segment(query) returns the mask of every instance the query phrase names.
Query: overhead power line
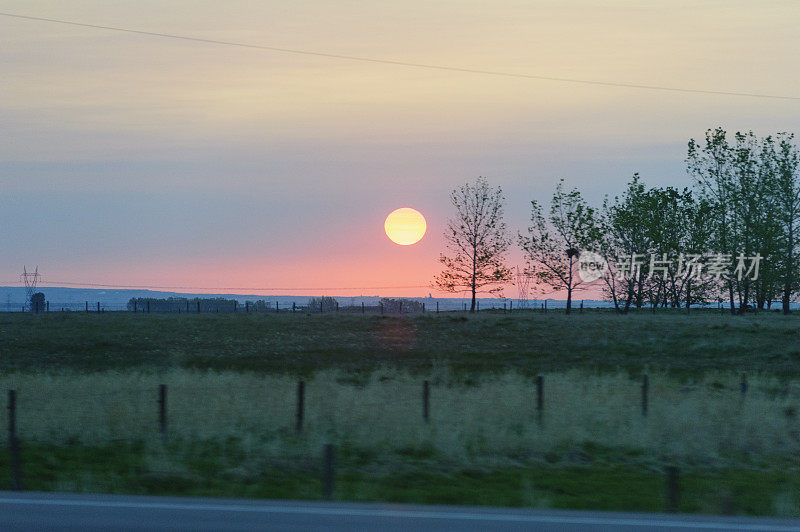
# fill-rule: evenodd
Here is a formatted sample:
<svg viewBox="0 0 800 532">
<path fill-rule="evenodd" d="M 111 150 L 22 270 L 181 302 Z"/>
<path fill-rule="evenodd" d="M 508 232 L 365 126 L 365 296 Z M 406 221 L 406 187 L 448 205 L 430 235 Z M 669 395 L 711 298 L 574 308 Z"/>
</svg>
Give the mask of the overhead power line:
<svg viewBox="0 0 800 532">
<path fill-rule="evenodd" d="M 170 290 L 230 290 L 243 291 L 245 290 L 257 292 L 266 291 L 316 291 L 339 290 L 369 290 L 392 289 L 409 289 L 430 288 L 430 285 L 388 286 L 354 287 L 229 287 L 180 286 L 127 285 L 123 284 L 106 284 L 43 280 L 39 279 L 39 286 L 45 283 L 54 286 L 64 286 L 106 288 L 129 289 Z"/>
<path fill-rule="evenodd" d="M 346 55 L 317 51 L 297 49 L 204 38 L 191 36 L 85 23 L 80 22 L 0 12 L 0 16 L 33 21 L 46 22 L 104 30 L 212 44 L 262 50 L 290 54 L 320 57 L 341 60 L 382 64 L 405 67 L 515 78 L 623 88 L 700 94 L 787 100 L 800 100 L 800 96 L 793 96 L 737 91 L 685 88 L 633 83 L 570 78 L 522 73 L 411 62 L 378 58 Z"/>
</svg>

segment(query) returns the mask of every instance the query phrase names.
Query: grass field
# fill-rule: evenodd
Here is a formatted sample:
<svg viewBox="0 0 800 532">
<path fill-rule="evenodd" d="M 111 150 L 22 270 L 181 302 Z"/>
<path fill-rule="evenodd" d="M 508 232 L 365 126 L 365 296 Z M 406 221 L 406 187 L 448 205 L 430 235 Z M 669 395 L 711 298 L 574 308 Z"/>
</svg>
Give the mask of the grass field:
<svg viewBox="0 0 800 532">
<path fill-rule="evenodd" d="M 333 443 L 337 450 L 337 499 L 374 500 L 640 510 L 664 510 L 664 467 L 677 464 L 682 470 L 681 511 L 800 516 L 800 386 L 797 382 L 800 318 L 766 314 L 736 317 L 714 313 L 615 315 L 607 312 L 502 314 L 486 312 L 476 316 L 457 314 L 393 317 L 338 315 L 162 315 L 100 314 L 0 315 L 0 387 L 18 392 L 17 427 L 22 444 L 23 480 L 28 489 L 314 498 L 321 496 L 319 469 L 322 444 Z M 168 385 L 168 438 L 163 441 L 158 432 L 157 385 Z M 302 435 L 294 434 L 297 379 L 306 380 L 306 413 Z M 540 425 L 535 410 L 534 375 L 544 376 L 544 411 Z M 422 380 L 431 381 L 429 423 L 422 419 Z M 649 374 L 648 416 L 641 416 L 641 374 Z M 8 453 L 0 453 L 0 476 L 8 479 Z M 747 394 L 740 392 L 741 373 L 747 373 Z"/>
<path fill-rule="evenodd" d="M 421 375 L 443 365 L 458 373 L 503 372 L 513 370 L 526 374 L 574 369 L 639 372 L 647 368 L 691 376 L 707 371 L 753 372 L 789 378 L 800 375 L 800 315 L 785 317 L 773 312 L 737 317 L 715 311 L 697 312 L 689 316 L 674 311 L 651 314 L 648 310 L 623 316 L 602 310 L 568 316 L 552 311 L 546 314 L 486 312 L 471 316 L 459 313 L 390 317 L 335 314 L 154 314 L 102 313 L 0 314 L 1 370 L 54 371 L 72 369 L 84 372 L 126 368 L 162 370 L 176 367 L 275 373 L 308 374 L 327 368 L 342 369 L 354 374 L 387 365 Z"/>
</svg>

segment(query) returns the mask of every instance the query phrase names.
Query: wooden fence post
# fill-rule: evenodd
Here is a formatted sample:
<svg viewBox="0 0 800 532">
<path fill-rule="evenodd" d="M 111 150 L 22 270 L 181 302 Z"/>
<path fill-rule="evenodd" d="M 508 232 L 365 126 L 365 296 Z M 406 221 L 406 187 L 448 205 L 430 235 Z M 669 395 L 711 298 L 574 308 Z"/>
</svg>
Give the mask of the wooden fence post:
<svg viewBox="0 0 800 532">
<path fill-rule="evenodd" d="M 669 513 L 674 513 L 678 511 L 680 495 L 679 474 L 679 469 L 674 466 L 668 466 L 666 469 L 667 476 L 666 481 L 666 499 L 665 510 Z"/>
<path fill-rule="evenodd" d="M 16 394 L 15 390 L 9 390 L 8 395 L 8 428 L 10 463 L 10 470 L 12 479 L 12 488 L 16 491 L 22 490 L 20 468 L 20 464 L 19 441 L 16 435 Z"/>
<path fill-rule="evenodd" d="M 189 311 L 189 302 L 190 301 L 186 300 L 186 307 L 185 311 L 188 315 Z"/>
<path fill-rule="evenodd" d="M 162 437 L 162 438 L 166 438 L 167 430 L 167 388 L 165 384 L 161 384 L 159 387 L 159 397 L 158 401 L 159 411 L 159 431 Z"/>
<path fill-rule="evenodd" d="M 439 303 L 437 300 L 436 305 L 436 312 L 438 315 L 439 311 Z"/>
<path fill-rule="evenodd" d="M 238 301 L 234 300 L 233 303 L 233 312 L 236 313 L 238 308 Z"/>
<path fill-rule="evenodd" d="M 292 304 L 292 313 L 295 313 L 296 307 L 296 305 L 294 301 Z"/>
<path fill-rule="evenodd" d="M 543 376 L 540 375 L 535 378 L 536 396 L 536 413 L 537 423 L 541 425 L 543 418 Z"/>
<path fill-rule="evenodd" d="M 425 302 L 423 302 L 422 305 L 422 313 L 425 313 Z"/>
<path fill-rule="evenodd" d="M 148 299 L 146 303 L 146 309 L 148 314 L 149 314 L 151 310 L 150 305 L 150 300 Z"/>
<path fill-rule="evenodd" d="M 361 311 L 363 315 L 365 312 L 365 304 L 362 300 L 361 305 Z"/>
<path fill-rule="evenodd" d="M 429 381 L 425 380 L 423 384 L 423 418 L 426 424 L 429 422 L 430 406 L 430 388 Z"/>
<path fill-rule="evenodd" d="M 296 425 L 295 430 L 298 435 L 302 433 L 303 426 L 304 412 L 305 381 L 299 381 L 297 389 L 297 397 L 296 420 Z"/>
<path fill-rule="evenodd" d="M 197 313 L 199 314 L 201 312 L 201 308 L 199 298 L 196 303 Z"/>
<path fill-rule="evenodd" d="M 332 444 L 327 444 L 324 446 L 323 465 L 323 482 L 324 496 L 325 500 L 332 500 L 334 491 L 334 448 Z"/>
<path fill-rule="evenodd" d="M 89 313 L 88 306 L 88 301 L 85 301 L 85 312 Z"/>
<path fill-rule="evenodd" d="M 649 377 L 645 374 L 643 377 L 641 389 L 641 408 L 643 417 L 647 417 L 648 413 L 648 405 L 649 383 Z"/>
<path fill-rule="evenodd" d="M 276 314 L 279 313 L 279 302 L 276 300 L 275 306 Z"/>
<path fill-rule="evenodd" d="M 97 305 L 97 312 L 100 313 L 100 303 L 98 300 Z"/>
</svg>

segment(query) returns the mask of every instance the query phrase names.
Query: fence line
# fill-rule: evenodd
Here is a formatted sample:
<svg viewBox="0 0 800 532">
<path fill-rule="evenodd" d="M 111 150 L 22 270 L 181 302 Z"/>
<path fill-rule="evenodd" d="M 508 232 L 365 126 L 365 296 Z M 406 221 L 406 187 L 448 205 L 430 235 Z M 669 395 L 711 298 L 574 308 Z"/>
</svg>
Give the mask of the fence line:
<svg viewBox="0 0 800 532">
<path fill-rule="evenodd" d="M 20 441 L 17 431 L 18 412 L 17 389 L 10 389 L 8 393 L 8 445 L 11 485 L 14 490 L 23 490 L 22 471 L 23 464 L 20 457 Z M 321 474 L 323 497 L 327 500 L 334 500 L 335 488 L 335 446 L 327 442 L 322 449 L 322 459 Z M 665 468 L 665 512 L 678 512 L 680 497 L 680 471 L 677 466 L 671 465 Z M 159 384 L 157 391 L 157 430 L 161 437 L 166 439 L 168 431 L 167 421 L 168 417 L 167 384 Z M 296 386 L 295 431 L 296 437 L 303 437 L 306 382 L 300 379 Z M 539 375 L 534 378 L 533 384 L 536 408 L 535 416 L 537 424 L 541 425 L 543 418 L 545 397 L 544 390 L 544 376 Z M 425 424 L 431 423 L 430 409 L 432 385 L 429 380 L 423 380 L 422 385 L 422 417 Z M 649 396 L 649 376 L 643 374 L 641 388 L 641 416 L 647 419 Z M 742 374 L 739 392 L 743 399 L 747 393 L 746 375 Z"/>
</svg>

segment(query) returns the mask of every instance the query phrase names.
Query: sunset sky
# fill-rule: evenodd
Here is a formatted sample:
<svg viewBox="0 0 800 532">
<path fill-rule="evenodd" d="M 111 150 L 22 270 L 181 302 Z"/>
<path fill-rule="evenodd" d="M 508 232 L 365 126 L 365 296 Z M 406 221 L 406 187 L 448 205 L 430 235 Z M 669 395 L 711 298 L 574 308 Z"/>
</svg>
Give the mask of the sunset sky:
<svg viewBox="0 0 800 532">
<path fill-rule="evenodd" d="M 688 139 L 718 125 L 732 131 L 750 128 L 760 134 L 800 130 L 800 100 L 755 98 L 622 88 L 357 62 L 0 17 L 0 285 L 14 285 L 24 265 L 37 265 L 48 281 L 187 287 L 279 287 L 274 293 L 364 295 L 426 296 L 443 246 L 442 232 L 450 212 L 448 191 L 481 175 L 505 189 L 507 223 L 513 234 L 527 226 L 531 199 L 547 201 L 560 177 L 598 205 L 605 194 L 617 194 L 635 171 L 649 184 L 688 186 L 683 163 Z M 800 70 L 798 66 L 800 2 L 578 1 L 226 2 L 174 1 L 64 2 L 27 0 L 0 2 L 1 12 L 241 43 L 461 68 L 681 88 L 800 96 Z M 427 218 L 427 234 L 418 244 L 399 247 L 385 236 L 383 222 L 389 212 L 408 205 Z M 510 264 L 521 264 L 521 254 L 513 251 Z"/>
</svg>

